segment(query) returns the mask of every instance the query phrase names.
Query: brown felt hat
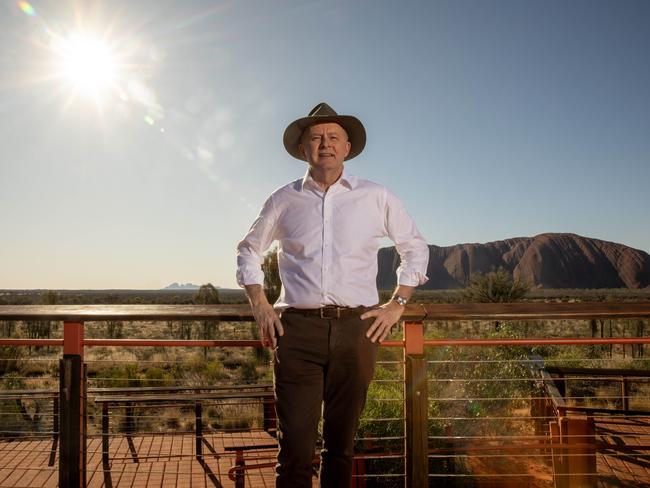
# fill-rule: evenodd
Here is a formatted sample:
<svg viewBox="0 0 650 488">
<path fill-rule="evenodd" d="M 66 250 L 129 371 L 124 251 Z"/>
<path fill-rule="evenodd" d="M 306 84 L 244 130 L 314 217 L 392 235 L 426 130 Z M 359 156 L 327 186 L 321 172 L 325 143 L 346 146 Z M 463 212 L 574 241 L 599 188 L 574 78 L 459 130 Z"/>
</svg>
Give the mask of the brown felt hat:
<svg viewBox="0 0 650 488">
<path fill-rule="evenodd" d="M 351 148 L 349 153 L 345 160 L 349 160 L 355 157 L 361 153 L 365 146 L 366 140 L 366 133 L 363 125 L 360 120 L 353 116 L 347 115 L 339 115 L 327 104 L 323 102 L 313 108 L 307 116 L 296 120 L 289 125 L 284 132 L 283 141 L 286 150 L 295 158 L 305 161 L 305 159 L 298 148 L 303 131 L 310 126 L 321 123 L 334 122 L 340 125 L 347 133 Z"/>
</svg>

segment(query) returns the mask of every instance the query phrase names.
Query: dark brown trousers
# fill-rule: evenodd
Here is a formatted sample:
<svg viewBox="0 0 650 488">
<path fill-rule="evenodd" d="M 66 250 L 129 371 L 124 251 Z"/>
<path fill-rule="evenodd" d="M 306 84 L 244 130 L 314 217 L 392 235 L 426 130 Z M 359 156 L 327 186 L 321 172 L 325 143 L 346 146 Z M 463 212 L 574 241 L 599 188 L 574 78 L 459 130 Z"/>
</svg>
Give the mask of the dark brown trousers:
<svg viewBox="0 0 650 488">
<path fill-rule="evenodd" d="M 373 376 L 378 345 L 366 338 L 365 334 L 374 319 L 361 320 L 357 315 L 333 320 L 286 311 L 281 318 L 285 333 L 278 341 L 274 363 L 274 376 L 280 447 L 276 472 L 276 487 L 287 488 L 311 487 L 312 464 L 321 413 L 323 417 L 320 486 L 324 488 L 346 488 L 350 486 L 352 470 L 354 439 L 360 415 L 364 407 L 368 386 Z"/>
</svg>

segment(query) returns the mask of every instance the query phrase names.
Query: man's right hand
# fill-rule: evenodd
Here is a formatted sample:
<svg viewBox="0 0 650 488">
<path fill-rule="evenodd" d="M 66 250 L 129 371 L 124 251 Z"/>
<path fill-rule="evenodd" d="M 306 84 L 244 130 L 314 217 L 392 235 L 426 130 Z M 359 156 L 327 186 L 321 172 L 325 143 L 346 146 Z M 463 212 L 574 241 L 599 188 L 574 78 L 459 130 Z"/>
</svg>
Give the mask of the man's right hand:
<svg viewBox="0 0 650 488">
<path fill-rule="evenodd" d="M 246 285 L 245 287 L 251 306 L 253 315 L 260 331 L 260 337 L 264 346 L 275 348 L 277 345 L 277 337 L 284 335 L 284 331 L 279 317 L 277 313 L 267 300 L 261 285 Z"/>
<path fill-rule="evenodd" d="M 268 303 L 268 302 L 265 304 L 261 304 L 256 306 L 252 305 L 252 309 L 255 320 L 259 326 L 261 339 L 264 346 L 275 348 L 277 345 L 277 337 L 285 334 L 279 317 L 274 308 Z"/>
</svg>

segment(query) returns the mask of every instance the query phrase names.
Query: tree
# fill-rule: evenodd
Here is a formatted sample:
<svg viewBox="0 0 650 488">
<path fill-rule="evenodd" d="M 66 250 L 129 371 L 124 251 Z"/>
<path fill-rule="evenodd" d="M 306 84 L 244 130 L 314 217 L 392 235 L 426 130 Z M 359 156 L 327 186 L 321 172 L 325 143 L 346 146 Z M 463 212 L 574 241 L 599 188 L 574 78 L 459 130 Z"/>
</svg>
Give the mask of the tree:
<svg viewBox="0 0 650 488">
<path fill-rule="evenodd" d="M 280 295 L 282 284 L 279 272 L 278 263 L 278 251 L 277 247 L 273 247 L 265 256 L 262 265 L 262 270 L 264 273 L 264 288 L 267 299 L 271 303 L 275 303 Z"/>
<path fill-rule="evenodd" d="M 107 321 L 106 326 L 107 336 L 112 339 L 121 338 L 123 334 L 123 323 L 120 321 Z"/>
<path fill-rule="evenodd" d="M 481 273 L 476 273 L 471 276 L 468 287 L 463 291 L 463 296 L 468 302 L 489 303 L 507 303 L 515 301 L 523 297 L 530 289 L 530 285 L 518 279 L 513 279 L 512 275 L 501 266 L 495 271 L 491 271 L 485 274 Z"/>
<path fill-rule="evenodd" d="M 206 305 L 213 304 L 221 304 L 219 292 L 210 282 L 201 286 L 198 292 L 194 295 L 193 302 L 196 304 Z M 201 322 L 201 339 L 206 340 L 213 339 L 219 322 L 215 320 L 205 320 Z M 204 357 L 207 358 L 208 349 L 207 346 L 204 350 Z"/>
<path fill-rule="evenodd" d="M 11 337 L 14 331 L 16 326 L 16 322 L 14 321 L 0 321 L 0 336 L 5 337 Z"/>
<path fill-rule="evenodd" d="M 506 303 L 513 302 L 523 297 L 530 290 L 530 285 L 517 279 L 513 279 L 512 275 L 501 266 L 495 271 L 491 271 L 486 274 L 476 273 L 471 276 L 469 284 L 463 293 L 463 298 L 469 302 L 488 303 Z M 494 321 L 495 330 L 499 330 L 500 326 L 499 321 Z"/>
<path fill-rule="evenodd" d="M 182 340 L 190 340 L 191 338 L 192 325 L 192 321 L 186 320 L 181 320 L 179 323 L 179 327 L 177 333 L 176 331 L 175 337 Z"/>
<path fill-rule="evenodd" d="M 53 325 L 56 330 L 58 323 L 47 320 L 30 320 L 24 322 L 26 330 L 27 337 L 35 339 L 50 338 L 53 327 Z M 53 305 L 59 303 L 60 297 L 57 291 L 52 290 L 48 290 L 40 295 L 40 302 L 45 305 Z"/>
<path fill-rule="evenodd" d="M 60 296 L 58 292 L 54 290 L 46 290 L 41 296 L 41 302 L 46 305 L 52 305 L 56 304 L 60 302 Z"/>
<path fill-rule="evenodd" d="M 193 298 L 193 303 L 198 304 L 221 304 L 219 290 L 214 287 L 210 282 L 201 286 L 198 291 Z"/>
</svg>

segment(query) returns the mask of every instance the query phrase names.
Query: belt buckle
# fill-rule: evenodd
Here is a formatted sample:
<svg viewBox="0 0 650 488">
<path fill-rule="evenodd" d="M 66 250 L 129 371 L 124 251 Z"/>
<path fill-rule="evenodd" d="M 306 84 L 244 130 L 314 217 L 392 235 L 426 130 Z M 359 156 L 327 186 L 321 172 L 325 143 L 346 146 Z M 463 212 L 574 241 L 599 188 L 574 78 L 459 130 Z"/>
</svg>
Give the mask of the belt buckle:
<svg viewBox="0 0 650 488">
<path fill-rule="evenodd" d="M 329 307 L 324 307 L 320 308 L 320 318 L 323 319 L 340 319 L 340 313 L 341 309 L 340 307 L 332 306 L 327 306 Z M 336 313 L 332 315 L 327 312 L 333 311 Z"/>
</svg>

